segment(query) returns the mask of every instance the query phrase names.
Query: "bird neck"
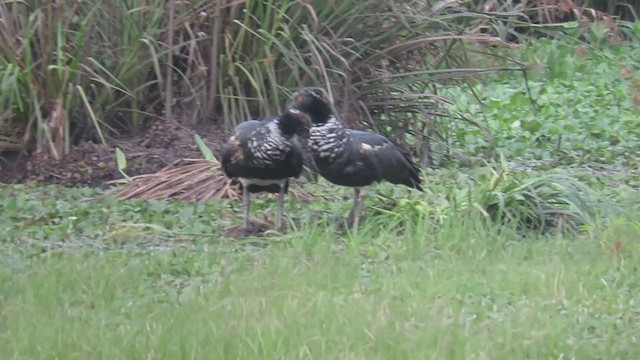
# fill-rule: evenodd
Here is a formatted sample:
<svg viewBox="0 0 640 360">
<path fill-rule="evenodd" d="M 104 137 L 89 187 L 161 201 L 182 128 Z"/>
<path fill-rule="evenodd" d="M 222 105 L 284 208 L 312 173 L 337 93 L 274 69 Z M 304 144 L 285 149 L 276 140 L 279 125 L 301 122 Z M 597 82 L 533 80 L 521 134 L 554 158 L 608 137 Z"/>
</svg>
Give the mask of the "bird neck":
<svg viewBox="0 0 640 360">
<path fill-rule="evenodd" d="M 335 120 L 335 116 L 330 106 L 323 102 L 321 103 L 315 103 L 306 111 L 310 116 L 312 123 L 317 124 L 329 122 L 333 117 Z"/>
<path fill-rule="evenodd" d="M 279 119 L 275 119 L 275 120 L 268 123 L 264 126 L 257 129 L 253 131 L 250 137 L 249 146 L 255 148 L 267 146 L 280 146 L 281 144 L 286 143 L 286 137 L 282 133 L 280 128 Z"/>
<path fill-rule="evenodd" d="M 339 121 L 333 116 L 323 124 L 315 124 L 310 130 L 310 135 L 309 139 L 311 148 L 314 154 L 314 156 L 322 160 L 332 161 L 337 157 L 344 152 L 346 144 L 349 140 L 349 134 Z"/>
<path fill-rule="evenodd" d="M 275 120 L 262 127 L 255 130 L 253 132 L 249 138 L 247 144 L 249 150 L 255 163 L 262 166 L 270 164 L 281 159 L 291 147 L 291 145 L 287 138 L 283 135 L 280 129 L 279 120 Z"/>
<path fill-rule="evenodd" d="M 344 130 L 344 127 L 338 119 L 334 116 L 330 116 L 328 119 L 321 123 L 315 123 L 313 124 L 312 129 L 320 130 L 324 132 L 332 131 L 333 132 Z"/>
</svg>

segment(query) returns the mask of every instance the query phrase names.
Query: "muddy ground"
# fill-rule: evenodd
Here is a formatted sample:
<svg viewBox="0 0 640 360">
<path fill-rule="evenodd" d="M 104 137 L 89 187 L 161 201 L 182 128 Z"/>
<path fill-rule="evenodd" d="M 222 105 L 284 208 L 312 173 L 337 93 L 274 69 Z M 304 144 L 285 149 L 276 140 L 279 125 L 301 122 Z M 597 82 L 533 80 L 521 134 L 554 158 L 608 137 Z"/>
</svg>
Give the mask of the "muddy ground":
<svg viewBox="0 0 640 360">
<path fill-rule="evenodd" d="M 103 187 L 109 181 L 123 178 L 117 167 L 115 157 L 115 148 L 119 147 L 127 157 L 127 167 L 124 171 L 130 176 L 154 173 L 178 159 L 199 159 L 203 157 L 195 141 L 194 134 L 200 135 L 215 155 L 219 155 L 222 146 L 229 133 L 216 125 L 193 127 L 186 127 L 178 123 L 156 121 L 139 135 L 123 137 L 108 140 L 106 145 L 87 141 L 74 146 L 63 160 L 57 162 L 51 155 L 44 153 L 37 153 L 21 156 L 16 153 L 0 153 L 0 182 L 15 183 L 34 181 L 72 186 L 82 186 Z"/>
</svg>

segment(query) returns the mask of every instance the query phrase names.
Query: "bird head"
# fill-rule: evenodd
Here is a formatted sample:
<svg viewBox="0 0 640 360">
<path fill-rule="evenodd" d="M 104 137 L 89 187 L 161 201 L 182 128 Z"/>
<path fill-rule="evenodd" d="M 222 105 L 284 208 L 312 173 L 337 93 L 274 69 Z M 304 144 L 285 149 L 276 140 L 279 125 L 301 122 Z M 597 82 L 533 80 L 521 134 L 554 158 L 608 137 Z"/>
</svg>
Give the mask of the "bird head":
<svg viewBox="0 0 640 360">
<path fill-rule="evenodd" d="M 296 109 L 292 108 L 286 111 L 280 116 L 279 123 L 280 131 L 286 136 L 290 137 L 296 135 L 303 135 L 309 126 L 307 118 L 302 112 Z"/>
<path fill-rule="evenodd" d="M 312 90 L 308 89 L 301 89 L 293 93 L 293 101 L 289 108 L 295 110 L 299 111 L 308 115 L 313 124 L 324 124 L 330 119 L 333 114 L 331 106 L 318 94 Z"/>
</svg>

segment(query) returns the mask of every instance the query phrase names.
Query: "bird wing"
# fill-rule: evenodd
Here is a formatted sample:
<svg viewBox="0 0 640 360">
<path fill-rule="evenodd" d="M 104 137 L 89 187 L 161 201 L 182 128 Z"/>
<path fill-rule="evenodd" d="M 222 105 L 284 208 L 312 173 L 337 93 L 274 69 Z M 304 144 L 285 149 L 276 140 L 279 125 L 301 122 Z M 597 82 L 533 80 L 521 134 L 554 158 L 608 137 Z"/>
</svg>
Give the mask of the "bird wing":
<svg viewBox="0 0 640 360">
<path fill-rule="evenodd" d="M 250 120 L 242 122 L 235 127 L 233 132 L 235 137 L 236 136 L 247 136 L 256 129 L 264 125 L 265 121 L 265 120 Z"/>
<path fill-rule="evenodd" d="M 264 125 L 265 120 L 249 120 L 241 123 L 236 126 L 233 131 L 233 134 L 226 143 L 222 152 L 221 163 L 223 170 L 228 176 L 233 177 L 233 174 L 229 174 L 231 163 L 239 161 L 244 158 L 244 150 L 241 144 L 242 144 L 247 137 L 254 131 Z"/>
<path fill-rule="evenodd" d="M 352 142 L 352 154 L 359 154 L 369 170 L 377 173 L 382 178 L 393 183 L 401 183 L 421 190 L 420 184 L 419 170 L 408 155 L 402 153 L 388 138 L 376 133 L 353 130 L 349 130 Z"/>
<path fill-rule="evenodd" d="M 393 145 L 390 140 L 383 136 L 377 133 L 363 131 L 351 129 L 345 130 L 350 134 L 352 139 L 360 144 L 365 144 L 373 146 Z"/>
</svg>

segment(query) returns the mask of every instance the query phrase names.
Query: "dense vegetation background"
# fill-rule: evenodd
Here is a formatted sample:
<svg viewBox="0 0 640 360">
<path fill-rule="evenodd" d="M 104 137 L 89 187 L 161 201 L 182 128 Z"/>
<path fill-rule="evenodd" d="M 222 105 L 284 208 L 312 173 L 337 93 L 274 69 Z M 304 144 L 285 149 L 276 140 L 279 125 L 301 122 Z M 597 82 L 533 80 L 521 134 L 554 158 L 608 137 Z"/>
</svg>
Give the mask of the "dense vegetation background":
<svg viewBox="0 0 640 360">
<path fill-rule="evenodd" d="M 466 83 L 472 93 L 477 80 L 489 72 L 506 71 L 517 77 L 539 61 L 524 62 L 509 51 L 512 43 L 542 37 L 568 36 L 592 44 L 611 39 L 618 41 L 633 35 L 633 22 L 616 22 L 614 15 L 633 21 L 638 5 L 621 1 L 425 1 L 397 2 L 389 0 L 343 1 L 131 1 L 105 2 L 36 1 L 4 2 L 0 5 L 2 47 L 0 51 L 0 151 L 4 156 L 39 153 L 25 175 L 56 180 L 34 170 L 49 163 L 48 157 L 59 160 L 69 156 L 73 164 L 84 159 L 71 153 L 78 143 L 86 153 L 91 146 L 82 143 L 118 145 L 115 140 L 131 135 L 150 139 L 124 145 L 131 153 L 140 153 L 139 143 L 154 147 L 147 152 L 160 152 L 177 138 L 174 122 L 193 130 L 195 125 L 218 125 L 217 129 L 195 127 L 217 144 L 222 132 L 243 120 L 278 113 L 287 101 L 291 90 L 304 85 L 322 88 L 334 102 L 347 125 L 369 127 L 397 137 L 400 142 L 411 143 L 424 165 L 430 164 L 432 138 L 454 138 L 445 125 L 453 120 L 444 107 L 448 100 L 439 95 L 453 84 Z M 96 150 L 98 160 L 87 164 L 91 168 L 114 158 Z M 468 122 L 468 126 L 489 129 L 485 121 Z M 68 174 L 56 173 L 57 177 L 68 178 Z"/>
</svg>

